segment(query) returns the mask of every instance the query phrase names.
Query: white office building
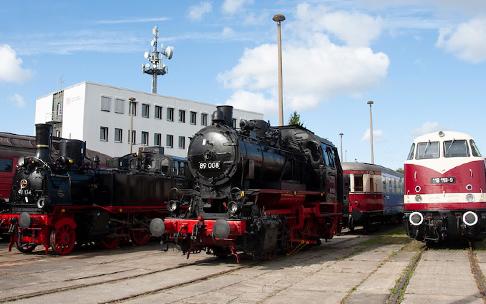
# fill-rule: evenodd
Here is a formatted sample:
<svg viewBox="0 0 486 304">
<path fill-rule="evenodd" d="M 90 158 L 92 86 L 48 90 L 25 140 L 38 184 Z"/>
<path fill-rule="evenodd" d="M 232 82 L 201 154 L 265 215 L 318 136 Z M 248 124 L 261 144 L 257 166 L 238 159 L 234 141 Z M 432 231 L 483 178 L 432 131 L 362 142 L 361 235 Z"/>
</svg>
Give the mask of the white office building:
<svg viewBox="0 0 486 304">
<path fill-rule="evenodd" d="M 166 154 L 185 157 L 190 139 L 196 132 L 205 126 L 211 124 L 211 115 L 216 110 L 216 105 L 169 97 L 89 82 L 82 82 L 37 99 L 36 104 L 35 123 L 42 123 L 51 122 L 54 126 L 54 135 L 66 138 L 85 140 L 88 148 L 112 156 L 120 156 L 130 153 L 130 148 L 135 153 L 140 146 L 163 146 Z M 241 119 L 263 119 L 263 114 L 235 109 L 233 123 L 238 126 Z M 132 103 L 129 98 L 136 98 Z M 131 129 L 133 137 L 129 135 Z"/>
</svg>

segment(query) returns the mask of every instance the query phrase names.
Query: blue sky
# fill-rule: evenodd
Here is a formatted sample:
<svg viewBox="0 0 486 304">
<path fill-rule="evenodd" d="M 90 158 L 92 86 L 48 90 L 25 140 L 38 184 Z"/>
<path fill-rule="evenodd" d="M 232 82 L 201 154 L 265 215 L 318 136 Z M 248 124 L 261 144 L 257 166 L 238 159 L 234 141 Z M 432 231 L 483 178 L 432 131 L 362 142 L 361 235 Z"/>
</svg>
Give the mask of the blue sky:
<svg viewBox="0 0 486 304">
<path fill-rule="evenodd" d="M 265 112 L 265 118 L 276 124 L 276 27 L 271 18 L 275 13 L 284 13 L 287 19 L 283 24 L 284 62 L 284 99 L 286 120 L 292 110 L 297 110 L 308 128 L 339 145 L 339 133 L 343 132 L 347 160 L 370 161 L 369 143 L 366 135 L 369 124 L 367 100 L 374 99 L 375 162 L 394 168 L 401 167 L 413 137 L 429 131 L 451 129 L 471 133 L 486 154 L 486 129 L 484 125 L 486 86 L 486 2 L 478 0 L 461 1 L 445 0 L 268 1 L 244 0 L 206 1 L 101 1 L 4 1 L 0 7 L 0 101 L 3 107 L 0 115 L 0 131 L 33 134 L 35 98 L 66 86 L 85 80 L 145 91 L 150 91 L 150 77 L 142 74 L 143 52 L 149 49 L 152 27 L 158 24 L 162 42 L 175 48 L 173 60 L 165 62 L 170 72 L 159 79 L 159 94 L 218 104 L 228 103 L 240 107 Z"/>
</svg>

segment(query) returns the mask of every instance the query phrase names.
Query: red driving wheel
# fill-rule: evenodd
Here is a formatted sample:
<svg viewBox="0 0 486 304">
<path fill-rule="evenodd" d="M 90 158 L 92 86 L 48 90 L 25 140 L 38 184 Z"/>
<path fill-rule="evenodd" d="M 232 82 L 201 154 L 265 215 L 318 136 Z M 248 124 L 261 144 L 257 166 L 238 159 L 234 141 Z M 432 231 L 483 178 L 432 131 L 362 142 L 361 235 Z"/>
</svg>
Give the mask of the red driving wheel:
<svg viewBox="0 0 486 304">
<path fill-rule="evenodd" d="M 99 243 L 102 248 L 107 249 L 116 249 L 119 245 L 120 240 L 117 237 L 107 236 Z"/>
<path fill-rule="evenodd" d="M 144 228 L 135 228 L 131 230 L 130 231 L 130 235 L 132 243 L 137 246 L 141 246 L 145 245 L 150 241 L 151 235 L 148 229 Z"/>
<path fill-rule="evenodd" d="M 75 221 L 71 218 L 66 217 L 62 218 L 55 223 L 54 228 L 51 232 L 50 237 L 50 244 L 53 251 L 57 254 L 62 255 L 66 255 L 72 252 L 75 246 L 76 239 L 76 235 L 75 228 L 76 230 L 76 225 Z"/>
</svg>

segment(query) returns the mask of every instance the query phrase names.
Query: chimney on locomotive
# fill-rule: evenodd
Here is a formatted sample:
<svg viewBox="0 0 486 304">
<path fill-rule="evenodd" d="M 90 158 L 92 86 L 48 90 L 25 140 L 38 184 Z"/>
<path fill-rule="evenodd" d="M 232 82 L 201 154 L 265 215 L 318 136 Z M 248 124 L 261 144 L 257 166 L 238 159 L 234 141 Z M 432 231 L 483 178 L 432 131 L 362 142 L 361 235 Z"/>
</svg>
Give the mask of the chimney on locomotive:
<svg viewBox="0 0 486 304">
<path fill-rule="evenodd" d="M 212 118 L 213 122 L 221 122 L 230 127 L 233 127 L 233 107 L 228 105 L 223 105 L 225 106 L 216 106 L 217 110 L 213 113 Z"/>
<path fill-rule="evenodd" d="M 50 153 L 52 145 L 52 125 L 48 124 L 36 124 L 36 157 L 44 161 L 50 161 Z"/>
</svg>

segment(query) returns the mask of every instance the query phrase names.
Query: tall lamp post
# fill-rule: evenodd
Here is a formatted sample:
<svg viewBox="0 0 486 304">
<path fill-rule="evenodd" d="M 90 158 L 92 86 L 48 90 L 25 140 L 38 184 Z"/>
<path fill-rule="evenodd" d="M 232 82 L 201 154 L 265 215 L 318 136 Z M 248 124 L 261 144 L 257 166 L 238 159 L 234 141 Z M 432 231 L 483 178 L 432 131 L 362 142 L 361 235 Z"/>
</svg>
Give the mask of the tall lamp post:
<svg viewBox="0 0 486 304">
<path fill-rule="evenodd" d="M 372 111 L 372 105 L 375 103 L 371 100 L 370 100 L 366 103 L 369 105 L 370 109 L 369 113 L 370 117 L 370 137 L 371 155 L 371 164 L 374 164 L 374 147 L 373 134 L 373 130 Z"/>
<path fill-rule="evenodd" d="M 162 45 L 160 52 L 158 49 L 158 45 L 159 31 L 157 25 L 152 29 L 153 37 L 151 42 L 152 50 L 151 52 L 145 51 L 144 56 L 150 63 L 142 64 L 142 71 L 147 74 L 152 75 L 152 93 L 155 94 L 157 93 L 157 77 L 160 75 L 164 75 L 169 72 L 167 66 L 163 64 L 162 60 L 162 56 L 164 56 L 170 60 L 173 55 L 173 47 L 167 47 L 162 50 Z"/>
<path fill-rule="evenodd" d="M 278 100 L 279 122 L 279 126 L 283 126 L 283 88 L 282 65 L 282 52 L 281 29 L 281 23 L 285 20 L 285 16 L 281 14 L 277 14 L 271 19 L 277 23 L 277 30 L 278 52 Z"/>
<path fill-rule="evenodd" d="M 342 133 L 339 133 L 340 139 L 340 157 L 343 158 L 343 149 L 342 145 L 343 137 L 344 133 L 340 132 Z"/>
</svg>

